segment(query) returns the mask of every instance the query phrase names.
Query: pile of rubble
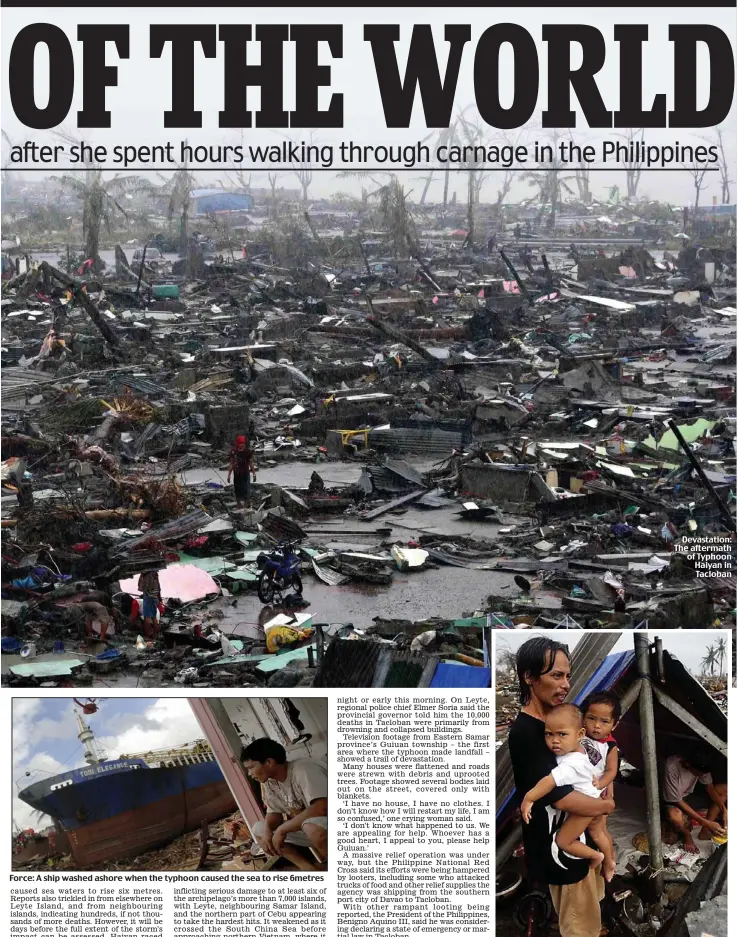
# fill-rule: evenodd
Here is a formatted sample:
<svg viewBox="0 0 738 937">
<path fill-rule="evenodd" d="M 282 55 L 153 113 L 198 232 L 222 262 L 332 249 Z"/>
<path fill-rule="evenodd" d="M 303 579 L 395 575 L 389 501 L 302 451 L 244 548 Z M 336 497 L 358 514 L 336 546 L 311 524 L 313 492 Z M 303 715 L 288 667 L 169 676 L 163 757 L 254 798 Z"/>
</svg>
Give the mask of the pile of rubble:
<svg viewBox="0 0 738 937">
<path fill-rule="evenodd" d="M 383 649 L 441 663 L 470 657 L 486 671 L 483 627 L 732 626 L 735 602 L 735 250 L 646 251 L 639 241 L 589 244 L 531 243 L 480 252 L 432 248 L 412 259 L 377 257 L 342 266 L 319 259 L 288 270 L 264 253 L 226 263 L 196 255 L 167 267 L 131 266 L 122 248 L 107 275 L 70 274 L 45 261 L 5 282 L 2 295 L 3 591 L 4 680 L 41 682 L 125 679 L 263 685 L 276 672 L 302 682 L 344 679 L 332 645 L 358 645 L 365 680 L 388 679 L 376 656 Z M 128 612 L 139 574 L 155 560 L 167 573 L 160 645 L 135 649 L 135 625 Z M 285 540 L 296 544 L 306 588 L 263 609 L 256 595 L 260 553 Z M 116 609 L 108 649 L 82 645 L 69 632 L 67 608 L 81 600 Z M 248 436 L 258 473 L 248 509 L 238 509 L 227 481 L 228 453 L 237 434 Z M 721 566 L 682 546 L 684 537 L 719 537 Z M 376 612 L 385 620 L 441 619 L 421 648 L 415 625 L 372 626 Z M 482 622 L 448 649 L 442 635 L 462 619 Z M 267 637 L 275 622 L 295 632 L 272 647 Z"/>
</svg>

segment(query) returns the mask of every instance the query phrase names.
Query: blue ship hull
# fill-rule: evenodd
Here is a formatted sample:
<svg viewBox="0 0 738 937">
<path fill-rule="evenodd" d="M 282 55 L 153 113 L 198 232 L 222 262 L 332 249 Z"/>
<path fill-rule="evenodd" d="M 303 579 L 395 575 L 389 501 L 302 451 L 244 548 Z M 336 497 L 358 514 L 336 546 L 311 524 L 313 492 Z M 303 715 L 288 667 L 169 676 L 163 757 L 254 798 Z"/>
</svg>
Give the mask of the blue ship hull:
<svg viewBox="0 0 738 937">
<path fill-rule="evenodd" d="M 31 785 L 19 794 L 21 800 L 53 818 L 57 826 L 68 834 L 72 853 L 80 865 L 91 865 L 108 859 L 133 856 L 167 842 L 179 835 L 199 828 L 203 822 L 217 819 L 235 810 L 236 804 L 217 763 L 211 757 L 197 763 L 175 764 L 164 767 L 152 767 L 139 759 L 129 759 L 95 765 L 62 774 Z"/>
</svg>

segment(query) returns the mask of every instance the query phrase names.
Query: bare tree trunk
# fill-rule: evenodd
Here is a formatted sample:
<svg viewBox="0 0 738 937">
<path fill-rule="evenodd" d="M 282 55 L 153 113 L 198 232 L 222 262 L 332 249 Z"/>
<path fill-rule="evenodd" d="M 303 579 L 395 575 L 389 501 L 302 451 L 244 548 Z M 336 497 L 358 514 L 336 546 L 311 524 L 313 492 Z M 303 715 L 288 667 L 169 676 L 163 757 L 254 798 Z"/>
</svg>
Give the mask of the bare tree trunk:
<svg viewBox="0 0 738 937">
<path fill-rule="evenodd" d="M 277 198 L 276 191 L 279 175 L 270 173 L 268 176 L 271 192 L 271 212 L 273 217 L 277 217 L 277 211 L 276 207 L 277 203 Z"/>
<path fill-rule="evenodd" d="M 469 246 L 473 248 L 475 235 L 474 222 L 475 190 L 474 178 L 475 172 L 468 172 L 468 227 L 467 242 Z"/>
<path fill-rule="evenodd" d="M 85 249 L 86 259 L 93 258 L 93 268 L 95 272 L 99 272 L 100 265 L 99 250 L 99 239 L 101 220 L 98 216 L 93 214 L 88 222 L 88 226 L 85 244 Z"/>
<path fill-rule="evenodd" d="M 552 174 L 551 191 L 551 210 L 549 218 L 549 227 L 552 232 L 555 228 L 556 215 L 558 206 L 559 188 L 557 174 L 554 170 Z"/>
<path fill-rule="evenodd" d="M 443 200 L 443 208 L 446 209 L 448 204 L 448 193 L 450 177 L 450 170 L 447 168 L 445 171 L 444 181 Z"/>
<path fill-rule="evenodd" d="M 721 201 L 723 205 L 730 204 L 730 188 L 729 167 L 728 162 L 726 158 L 724 146 L 723 135 L 721 128 L 716 128 L 715 132 L 717 137 L 720 154 L 721 196 Z"/>
<path fill-rule="evenodd" d="M 431 185 L 434 175 L 432 171 L 427 178 L 425 182 L 424 188 L 420 200 L 420 205 L 424 205 L 430 185 Z"/>
<path fill-rule="evenodd" d="M 188 246 L 188 214 L 189 206 L 185 204 L 182 209 L 180 220 L 180 254 L 185 257 L 187 256 Z"/>
<path fill-rule="evenodd" d="M 580 198 L 585 204 L 589 204 L 591 197 L 589 186 L 589 172 L 585 167 L 581 167 L 575 170 L 575 176 Z"/>
<path fill-rule="evenodd" d="M 481 171 L 472 173 L 474 180 L 474 200 L 476 205 L 480 205 L 481 192 L 484 181 L 485 173 Z"/>
</svg>

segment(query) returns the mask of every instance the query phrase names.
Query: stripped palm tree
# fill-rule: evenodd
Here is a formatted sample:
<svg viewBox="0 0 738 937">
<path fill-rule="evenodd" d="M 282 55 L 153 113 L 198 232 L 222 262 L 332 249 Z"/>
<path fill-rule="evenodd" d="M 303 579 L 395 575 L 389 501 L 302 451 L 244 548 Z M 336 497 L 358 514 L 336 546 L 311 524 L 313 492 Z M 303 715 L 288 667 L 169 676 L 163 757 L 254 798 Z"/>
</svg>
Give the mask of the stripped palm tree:
<svg viewBox="0 0 738 937">
<path fill-rule="evenodd" d="M 170 179 L 164 181 L 163 191 L 168 196 L 167 217 L 170 224 L 175 216 L 179 219 L 179 252 L 181 257 L 187 257 L 189 236 L 189 214 L 193 192 L 197 187 L 197 183 L 193 174 L 189 169 L 188 159 L 178 165 Z M 182 152 L 186 151 L 187 141 L 185 141 Z"/>
<path fill-rule="evenodd" d="M 104 180 L 102 168 L 90 166 L 76 175 L 66 174 L 60 177 L 50 177 L 65 189 L 76 195 L 82 204 L 82 223 L 85 242 L 85 258 L 93 260 L 92 269 L 98 273 L 101 265 L 99 253 L 100 236 L 103 227 L 110 231 L 116 211 L 128 220 L 129 213 L 121 204 L 122 197 L 128 194 L 133 194 L 151 188 L 147 181 L 137 176 L 123 176 L 117 175 L 108 180 Z"/>
<path fill-rule="evenodd" d="M 563 165 L 553 163 L 538 166 L 536 170 L 529 171 L 524 177 L 528 182 L 529 186 L 536 186 L 539 190 L 538 199 L 542 217 L 548 206 L 549 212 L 546 227 L 550 230 L 554 230 L 557 212 L 562 202 L 562 191 L 574 196 L 574 191 L 569 184 L 575 177 L 562 175 Z"/>
<path fill-rule="evenodd" d="M 719 676 L 722 676 L 724 672 L 724 661 L 727 649 L 727 643 L 725 638 L 723 637 L 716 640 L 715 651 L 716 661 L 718 665 Z"/>
<path fill-rule="evenodd" d="M 717 661 L 717 649 L 712 645 L 707 648 L 706 653 L 701 662 L 702 669 L 702 673 L 712 676 L 714 672 L 715 665 Z"/>
<path fill-rule="evenodd" d="M 11 164 L 8 158 L 3 160 L 2 168 L 3 172 L 3 176 L 4 192 L 6 197 L 10 196 L 14 190 L 16 179 L 16 175 L 10 171 Z M 7 144 L 11 152 L 14 144 L 8 135 L 5 130 L 0 131 L 2 138 Z"/>
<path fill-rule="evenodd" d="M 100 233 L 103 226 L 110 230 L 113 219 L 117 211 L 126 219 L 130 216 L 120 202 L 123 196 L 132 195 L 152 189 L 148 180 L 138 176 L 121 176 L 117 174 L 110 180 L 103 179 L 103 166 L 91 158 L 92 146 L 84 151 L 85 169 L 59 177 L 53 176 L 49 177 L 65 189 L 74 193 L 82 203 L 82 216 L 83 234 L 85 241 L 85 257 L 93 261 L 92 268 L 95 272 L 99 272 L 101 265 L 99 254 Z M 80 146 L 81 142 L 74 134 L 64 128 L 53 131 L 53 135 L 69 144 Z"/>
</svg>

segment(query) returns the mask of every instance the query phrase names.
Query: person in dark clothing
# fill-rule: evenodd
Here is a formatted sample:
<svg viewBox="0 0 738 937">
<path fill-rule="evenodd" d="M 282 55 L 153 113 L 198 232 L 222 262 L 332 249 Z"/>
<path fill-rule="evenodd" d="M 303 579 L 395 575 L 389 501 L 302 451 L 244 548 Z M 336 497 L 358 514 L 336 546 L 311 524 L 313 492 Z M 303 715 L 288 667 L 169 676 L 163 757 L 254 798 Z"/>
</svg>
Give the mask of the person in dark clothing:
<svg viewBox="0 0 738 937">
<path fill-rule="evenodd" d="M 159 625 L 157 617 L 158 607 L 161 596 L 161 586 L 158 574 L 158 567 L 152 567 L 139 575 L 138 588 L 142 595 L 142 611 L 144 623 L 144 634 L 147 641 L 158 637 Z"/>
<path fill-rule="evenodd" d="M 596 817 L 608 814 L 614 809 L 614 800 L 590 797 L 575 791 L 571 784 L 555 788 L 533 806 L 528 824 L 523 826 L 523 840 L 530 879 L 548 884 L 559 921 L 560 937 L 599 937 L 601 927 L 600 902 L 604 896 L 604 880 L 598 869 L 590 869 L 588 859 L 571 857 L 558 849 L 556 838 L 570 810 L 575 815 Z M 545 743 L 545 717 L 553 707 L 564 702 L 570 689 L 570 658 L 566 645 L 541 637 L 526 642 L 518 651 L 517 662 L 521 709 L 510 731 L 509 748 L 518 802 L 556 767 L 556 758 Z"/>
<path fill-rule="evenodd" d="M 227 479 L 229 484 L 233 474 L 234 490 L 238 509 L 244 506 L 249 502 L 251 480 L 256 481 L 256 473 L 253 460 L 253 452 L 248 444 L 246 436 L 237 436 L 229 457 L 229 469 Z"/>
</svg>

